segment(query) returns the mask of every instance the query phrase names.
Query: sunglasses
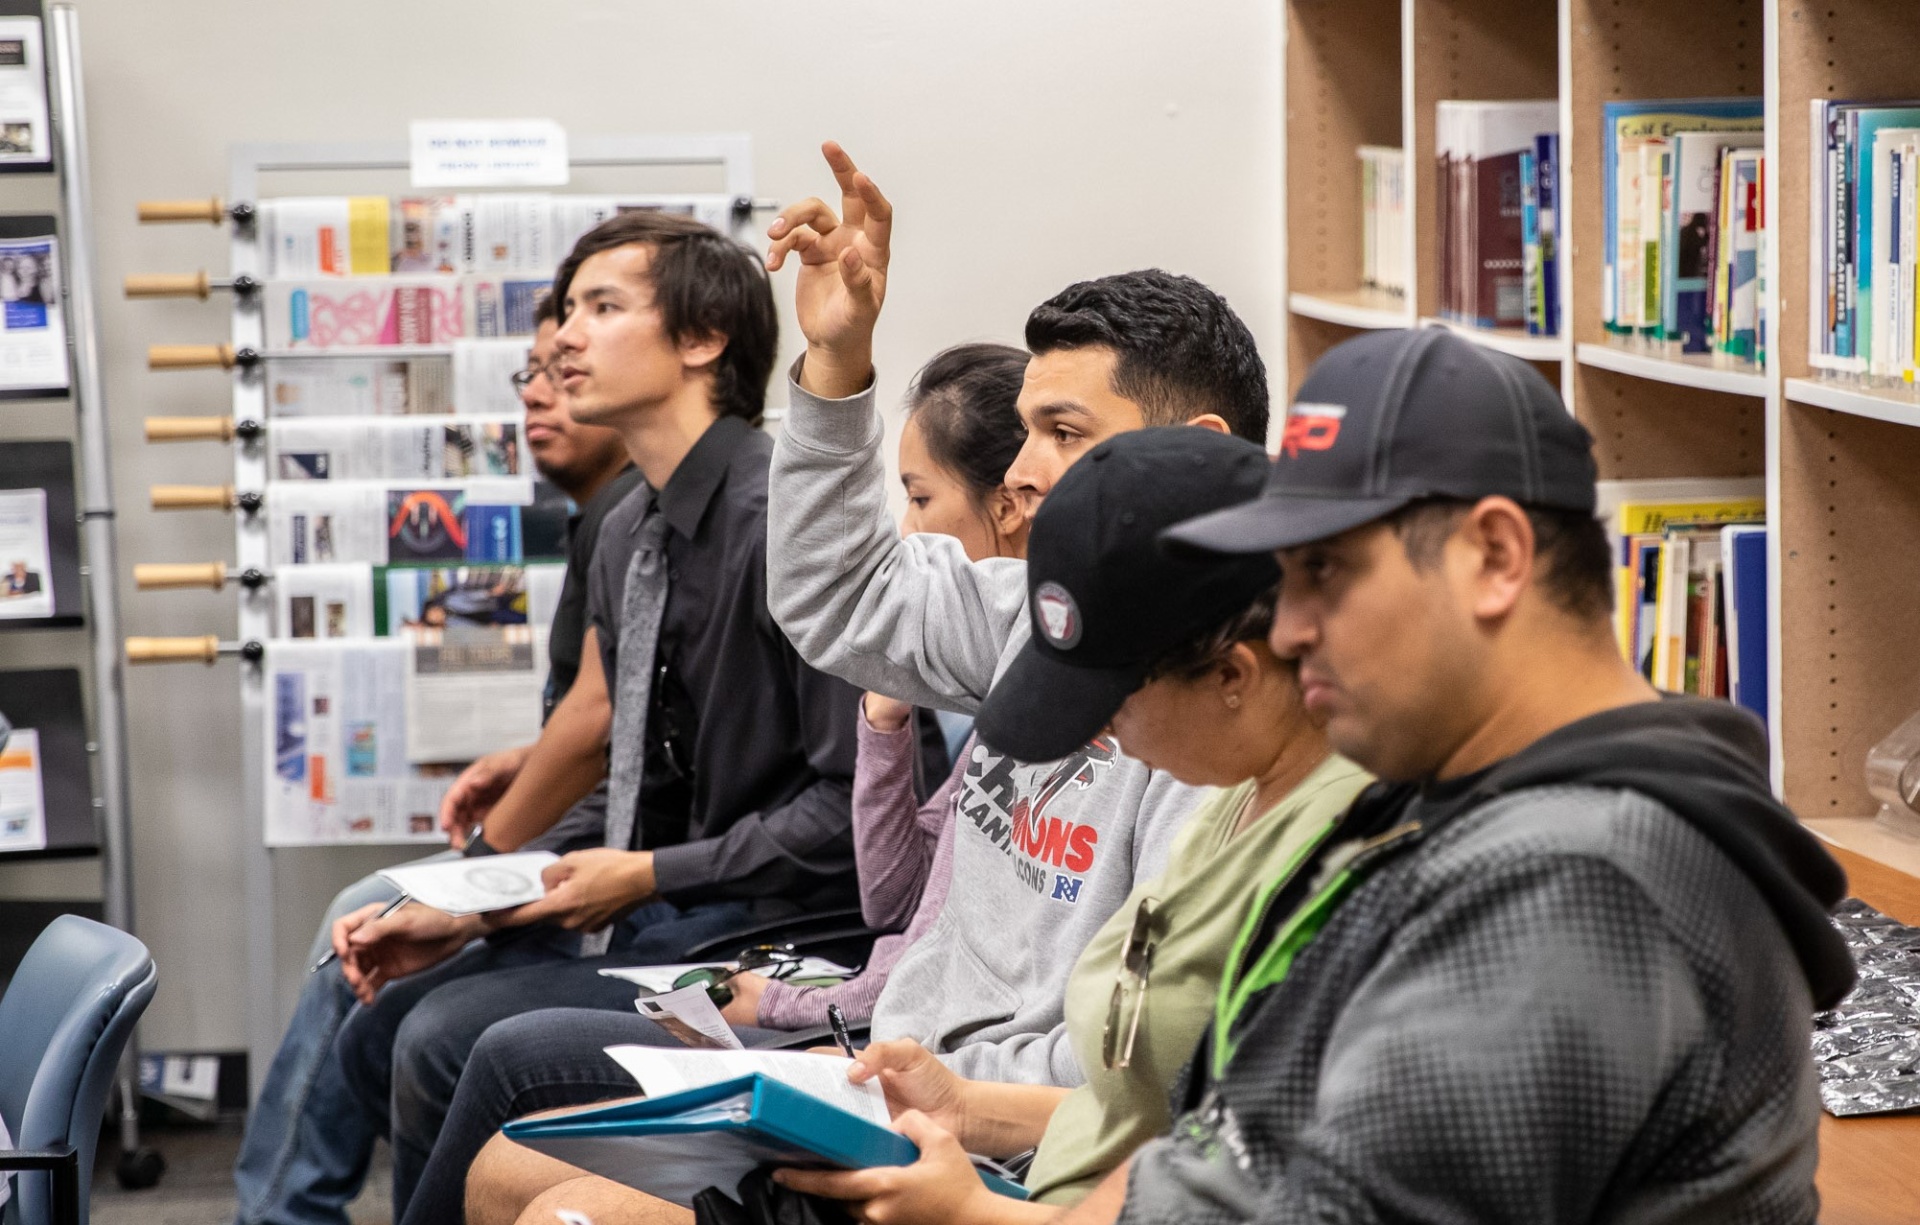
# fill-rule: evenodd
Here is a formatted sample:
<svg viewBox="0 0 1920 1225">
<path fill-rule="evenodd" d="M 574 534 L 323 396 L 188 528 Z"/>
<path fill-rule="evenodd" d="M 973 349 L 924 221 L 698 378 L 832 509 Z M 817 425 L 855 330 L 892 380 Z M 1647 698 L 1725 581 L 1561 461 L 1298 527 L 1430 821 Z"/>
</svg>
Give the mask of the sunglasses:
<svg viewBox="0 0 1920 1225">
<path fill-rule="evenodd" d="M 731 968 L 723 966 L 698 967 L 684 972 L 672 982 L 674 990 L 701 984 L 716 1007 L 724 1008 L 732 1001 L 733 993 L 729 983 L 732 978 L 743 972 L 758 972 L 774 980 L 785 980 L 798 972 L 803 958 L 789 945 L 758 945 L 742 950 Z"/>
<path fill-rule="evenodd" d="M 1156 945 L 1152 933 L 1153 920 L 1158 903 L 1154 898 L 1143 898 L 1136 910 L 1112 993 L 1102 1041 L 1102 1055 L 1105 1068 L 1109 1070 L 1123 1069 L 1130 1065 L 1147 991 L 1151 960 Z"/>
</svg>

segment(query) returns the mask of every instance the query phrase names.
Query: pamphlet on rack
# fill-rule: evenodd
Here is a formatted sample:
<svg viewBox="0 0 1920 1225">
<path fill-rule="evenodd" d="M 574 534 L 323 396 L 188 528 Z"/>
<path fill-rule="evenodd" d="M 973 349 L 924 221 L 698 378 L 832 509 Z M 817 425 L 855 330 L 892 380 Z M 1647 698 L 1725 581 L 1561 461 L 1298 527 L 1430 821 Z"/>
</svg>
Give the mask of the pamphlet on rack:
<svg viewBox="0 0 1920 1225">
<path fill-rule="evenodd" d="M 45 800 L 38 732 L 32 728 L 13 727 L 0 750 L 0 854 L 44 850 L 47 844 Z"/>
<path fill-rule="evenodd" d="M 407 761 L 407 678 L 412 645 L 404 639 L 367 639 L 335 642 L 269 641 L 262 667 L 266 743 L 265 838 L 270 846 L 365 842 L 438 841 L 437 815 L 440 802 L 457 773 L 457 765 L 417 768 Z"/>
<path fill-rule="evenodd" d="M 53 617 L 55 610 L 46 492 L 42 489 L 0 490 L 0 620 L 21 620 Z"/>
<path fill-rule="evenodd" d="M 374 636 L 374 610 L 373 567 L 365 563 L 290 565 L 277 571 L 273 585 L 276 608 L 276 636 L 282 638 L 328 640 Z"/>
<path fill-rule="evenodd" d="M 22 169 L 44 169 L 52 164 L 52 146 L 42 22 L 37 16 L 8 16 L 0 19 L 0 166 Z"/>
<path fill-rule="evenodd" d="M 70 384 L 59 247 L 50 217 L 0 218 L 0 395 L 42 396 L 63 394 Z"/>
<path fill-rule="evenodd" d="M 456 408 L 452 362 L 444 354 L 403 358 L 279 358 L 267 365 L 268 409 L 275 420 L 292 417 L 347 417 L 452 414 Z M 497 415 L 507 415 L 520 409 L 517 397 L 512 407 Z"/>
<path fill-rule="evenodd" d="M 490 912 L 522 905 L 545 897 L 542 870 L 559 859 L 553 852 L 535 851 L 403 865 L 379 871 L 376 875 L 420 904 L 457 916 Z"/>
</svg>

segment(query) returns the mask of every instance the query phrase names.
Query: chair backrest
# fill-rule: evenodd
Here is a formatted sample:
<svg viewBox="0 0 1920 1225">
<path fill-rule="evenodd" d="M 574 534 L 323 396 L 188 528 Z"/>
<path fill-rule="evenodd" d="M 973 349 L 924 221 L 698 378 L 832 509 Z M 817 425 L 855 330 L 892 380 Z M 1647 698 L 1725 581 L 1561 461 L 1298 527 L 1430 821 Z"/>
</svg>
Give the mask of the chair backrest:
<svg viewBox="0 0 1920 1225">
<path fill-rule="evenodd" d="M 158 979 L 155 965 L 145 946 L 131 935 L 78 916 L 62 915 L 49 925 L 32 945 L 0 1001 L 0 1111 L 18 1148 L 31 1149 L 69 1143 L 78 1151 L 81 1177 L 81 1225 L 85 1225 L 92 1167 L 104 1113 L 119 1062 L 135 1023 L 151 999 Z M 47 1177 L 41 1173 L 16 1174 L 15 1191 L 0 1220 L 31 1223 L 49 1220 Z"/>
</svg>

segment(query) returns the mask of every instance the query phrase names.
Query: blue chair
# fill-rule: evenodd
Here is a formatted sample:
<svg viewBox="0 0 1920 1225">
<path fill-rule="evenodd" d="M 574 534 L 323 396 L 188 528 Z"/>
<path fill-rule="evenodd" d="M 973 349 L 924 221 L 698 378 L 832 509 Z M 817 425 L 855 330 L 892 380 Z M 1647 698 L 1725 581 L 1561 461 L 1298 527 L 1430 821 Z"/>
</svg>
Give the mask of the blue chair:
<svg viewBox="0 0 1920 1225">
<path fill-rule="evenodd" d="M 0 1112 L 18 1150 L 0 1150 L 0 1171 L 17 1170 L 13 1195 L 0 1215 L 0 1225 L 86 1224 L 91 1177 L 98 1139 L 117 1068 L 135 1024 L 154 994 L 158 972 L 146 947 L 131 935 L 77 916 L 63 915 L 50 924 L 32 945 L 0 1001 Z"/>
</svg>

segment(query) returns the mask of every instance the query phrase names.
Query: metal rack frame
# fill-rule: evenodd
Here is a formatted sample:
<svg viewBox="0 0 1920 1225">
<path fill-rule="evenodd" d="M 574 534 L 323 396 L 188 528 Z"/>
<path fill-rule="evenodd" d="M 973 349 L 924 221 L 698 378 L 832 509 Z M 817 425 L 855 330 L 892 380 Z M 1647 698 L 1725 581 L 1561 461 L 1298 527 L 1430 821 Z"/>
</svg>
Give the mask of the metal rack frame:
<svg viewBox="0 0 1920 1225">
<path fill-rule="evenodd" d="M 720 167 L 724 172 L 724 192 L 733 199 L 735 236 L 758 203 L 754 200 L 751 138 L 744 133 L 572 138 L 568 158 L 573 168 Z M 244 911 L 247 923 L 247 1028 L 249 1055 L 249 1101 L 256 1095 L 279 1042 L 283 1021 L 276 999 L 273 866 L 275 853 L 257 827 L 244 835 Z M 229 164 L 229 202 L 256 202 L 262 174 L 315 171 L 406 171 L 411 163 L 406 142 L 360 143 L 251 143 L 232 146 Z M 265 804 L 265 685 L 259 667 L 241 668 L 243 798 L 244 821 L 261 822 Z M 269 569 L 268 538 L 264 516 L 235 515 L 237 568 Z M 272 598 L 263 590 L 241 590 L 237 635 L 242 642 L 269 640 Z M 259 371 L 241 371 L 233 378 L 233 420 L 268 420 L 266 385 Z M 264 351 L 264 321 L 256 301 L 234 296 L 230 344 Z M 262 276 L 262 261 L 255 228 L 236 224 L 232 229 L 229 276 Z M 265 446 L 236 445 L 235 489 L 263 489 L 269 476 Z"/>
</svg>

